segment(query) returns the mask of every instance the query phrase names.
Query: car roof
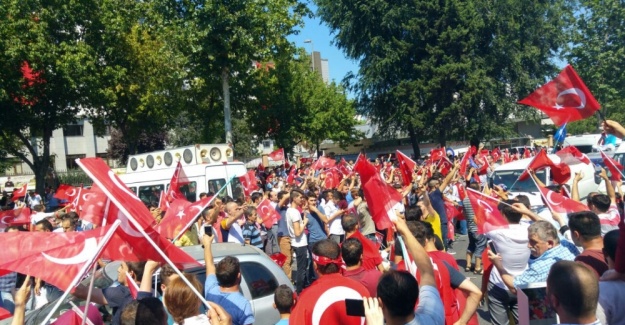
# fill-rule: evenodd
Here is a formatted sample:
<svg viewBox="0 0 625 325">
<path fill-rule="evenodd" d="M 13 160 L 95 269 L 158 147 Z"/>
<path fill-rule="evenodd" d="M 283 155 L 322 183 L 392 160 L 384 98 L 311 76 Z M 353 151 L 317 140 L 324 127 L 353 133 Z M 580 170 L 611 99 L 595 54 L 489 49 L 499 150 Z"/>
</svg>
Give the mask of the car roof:
<svg viewBox="0 0 625 325">
<path fill-rule="evenodd" d="M 251 245 L 245 245 L 234 243 L 213 243 L 212 248 L 213 258 L 218 260 L 226 256 L 233 256 L 254 255 L 259 256 L 262 252 L 255 247 Z M 204 261 L 204 248 L 200 245 L 196 245 L 192 246 L 186 246 L 180 248 L 196 260 L 200 261 Z"/>
<path fill-rule="evenodd" d="M 504 170 L 519 170 L 526 169 L 534 158 L 532 156 L 531 158 L 527 158 L 514 161 L 498 166 L 495 171 Z M 561 160 L 560 157 L 554 154 L 548 154 L 548 156 L 555 164 L 560 163 Z"/>
</svg>

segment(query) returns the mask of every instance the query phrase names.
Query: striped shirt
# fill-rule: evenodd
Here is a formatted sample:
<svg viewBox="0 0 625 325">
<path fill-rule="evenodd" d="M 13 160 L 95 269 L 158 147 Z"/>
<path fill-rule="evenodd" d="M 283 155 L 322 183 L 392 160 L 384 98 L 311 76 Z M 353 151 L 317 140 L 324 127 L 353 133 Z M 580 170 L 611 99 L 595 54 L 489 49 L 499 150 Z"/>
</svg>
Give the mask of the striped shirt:
<svg viewBox="0 0 625 325">
<path fill-rule="evenodd" d="M 246 222 L 242 230 L 243 238 L 246 240 L 250 240 L 250 245 L 255 246 L 260 249 L 264 248 L 263 247 L 261 235 L 260 231 L 256 226 L 256 225 L 252 223 Z"/>
<path fill-rule="evenodd" d="M 477 234 L 478 230 L 477 226 L 475 222 L 475 214 L 473 208 L 469 199 L 468 196 L 463 199 L 464 214 L 467 222 L 467 226 L 468 232 L 472 233 Z"/>
<path fill-rule="evenodd" d="M 604 236 L 610 231 L 618 228 L 618 224 L 620 221 L 620 216 L 616 204 L 611 204 L 608 210 L 604 213 L 598 214 L 601 226 L 601 235 Z"/>
</svg>

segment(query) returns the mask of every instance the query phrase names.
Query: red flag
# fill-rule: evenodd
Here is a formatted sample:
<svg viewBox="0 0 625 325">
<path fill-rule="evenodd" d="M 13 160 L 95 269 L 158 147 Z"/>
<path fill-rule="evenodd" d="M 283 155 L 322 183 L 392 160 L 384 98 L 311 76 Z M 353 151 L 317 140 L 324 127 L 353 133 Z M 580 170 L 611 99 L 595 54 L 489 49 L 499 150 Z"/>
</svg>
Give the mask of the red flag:
<svg viewBox="0 0 625 325">
<path fill-rule="evenodd" d="M 519 103 L 534 107 L 542 111 L 551 118 L 558 127 L 566 123 L 587 118 L 591 116 L 600 109 L 600 106 L 588 88 L 570 65 L 567 65 L 563 71 L 555 78 L 535 91 Z"/>
<path fill-rule="evenodd" d="M 29 184 L 24 184 L 22 187 L 13 191 L 12 201 L 14 201 L 14 202 L 21 198 L 25 197 L 27 194 L 27 185 Z"/>
<path fill-rule="evenodd" d="M 268 155 L 269 158 L 276 162 L 282 161 L 286 159 L 285 158 L 284 149 L 282 148 L 279 149 L 274 151 Z"/>
<path fill-rule="evenodd" d="M 30 208 L 26 207 L 18 209 L 14 210 L 14 214 L 17 216 L 10 222 L 12 226 L 13 225 L 31 224 L 31 222 L 32 212 Z"/>
<path fill-rule="evenodd" d="M 365 237 L 359 232 L 361 231 L 357 231 L 348 238 L 354 238 L 358 239 L 361 243 L 363 248 L 362 259 L 362 267 L 367 270 L 377 269 L 377 267 L 383 260 L 381 256 L 377 245 L 369 239 Z"/>
<path fill-rule="evenodd" d="M 342 176 L 347 176 L 351 174 L 352 173 L 350 168 L 344 158 L 341 158 L 341 160 L 337 166 L 338 170 L 344 175 Z"/>
<path fill-rule="evenodd" d="M 133 279 L 127 271 L 125 275 L 126 277 L 127 286 L 129 289 L 130 293 L 134 300 L 135 299 L 136 300 L 138 296 L 139 288 L 137 284 Z"/>
<path fill-rule="evenodd" d="M 322 172 L 325 174 L 324 187 L 326 189 L 331 189 L 335 188 L 339 185 L 340 181 L 340 173 L 337 168 L 332 168 Z"/>
<path fill-rule="evenodd" d="M 335 166 L 336 162 L 336 161 L 328 157 L 321 156 L 317 161 L 315 161 L 311 167 L 312 168 L 316 170 L 324 168 L 331 168 Z"/>
<path fill-rule="evenodd" d="M 102 317 L 98 310 L 98 307 L 94 304 L 90 304 L 87 310 L 87 314 L 84 314 L 85 306 L 81 306 L 79 307 L 75 306 L 71 309 L 59 315 L 59 317 L 50 325 L 82 325 L 83 315 L 87 318 L 85 324 L 88 325 L 98 325 L 103 324 Z"/>
<path fill-rule="evenodd" d="M 529 149 L 526 147 L 525 146 L 523 154 L 523 158 L 530 158 L 531 156 L 531 149 Z"/>
<path fill-rule="evenodd" d="M 91 223 L 95 225 L 101 225 L 105 217 L 106 207 L 108 203 L 108 199 L 106 195 L 97 185 L 93 185 L 89 192 L 87 193 L 82 192 L 81 195 L 83 199 L 83 202 L 81 207 L 80 218 Z"/>
<path fill-rule="evenodd" d="M 116 260 L 137 261 L 153 260 L 161 262 L 167 262 L 133 224 L 139 225 L 159 249 L 163 251 L 177 266 L 184 268 L 198 266 L 198 262 L 186 253 L 158 234 L 151 226 L 156 222 L 147 208 L 137 196 L 127 188 L 115 173 L 99 158 L 83 158 L 75 161 L 114 204 L 110 204 L 107 220 L 110 224 L 118 219 L 122 222 L 116 232 L 123 241 L 104 251 L 103 256 Z"/>
<path fill-rule="evenodd" d="M 586 205 L 580 202 L 575 201 L 571 199 L 567 198 L 560 194 L 550 190 L 544 187 L 541 187 L 540 190 L 549 208 L 553 211 L 560 213 L 564 213 L 568 214 L 573 212 L 588 211 L 589 209 Z"/>
<path fill-rule="evenodd" d="M 71 201 L 75 198 L 78 193 L 78 189 L 77 188 L 70 185 L 65 184 L 61 184 L 57 189 L 56 194 L 55 192 L 54 197 L 60 200 L 64 200 Z"/>
<path fill-rule="evenodd" d="M 464 177 L 466 177 L 467 171 L 467 166 L 468 168 L 470 162 L 470 158 L 474 155 L 477 149 L 473 146 L 472 145 L 464 155 L 461 161 L 459 170 L 460 174 Z"/>
<path fill-rule="evenodd" d="M 431 161 L 435 162 L 444 158 L 445 156 L 446 158 L 446 152 L 445 147 L 440 147 L 442 148 L 432 149 L 430 152 L 430 157 Z"/>
<path fill-rule="evenodd" d="M 601 154 L 604 164 L 609 170 L 611 174 L 610 176 L 610 180 L 615 181 L 620 181 L 622 176 L 623 166 L 618 162 L 609 157 L 603 152 L 601 152 Z"/>
<path fill-rule="evenodd" d="M 579 151 L 575 146 L 568 146 L 556 152 L 556 156 L 560 157 L 561 161 L 569 165 L 581 163 L 590 164 L 591 162 L 589 158 L 584 154 Z"/>
<path fill-rule="evenodd" d="M 453 164 L 448 160 L 450 159 L 443 159 L 442 161 L 441 159 L 439 166 L 439 170 L 442 175 L 447 176 L 449 172 L 453 169 Z"/>
<path fill-rule="evenodd" d="M 396 216 L 394 209 L 397 204 L 401 204 L 403 197 L 399 192 L 387 183 L 382 180 L 378 173 L 376 176 L 370 178 L 362 187 L 369 210 L 377 229 L 386 229 L 393 226 L 391 220 L 395 220 Z"/>
<path fill-rule="evenodd" d="M 280 214 L 276 210 L 276 209 L 272 207 L 268 199 L 263 199 L 257 207 L 257 213 L 261 220 L 267 229 L 271 228 L 281 218 Z"/>
<path fill-rule="evenodd" d="M 294 184 L 295 180 L 296 173 L 297 169 L 295 166 L 292 166 L 286 180 L 287 184 L 291 185 Z"/>
<path fill-rule="evenodd" d="M 172 202 L 175 198 L 182 199 L 186 199 L 185 195 L 180 191 L 180 187 L 189 184 L 189 181 L 183 169 L 180 161 L 179 160 L 171 180 L 169 188 L 167 190 L 164 200 L 168 202 Z M 167 204 L 161 204 L 160 208 L 164 212 L 167 208 Z"/>
<path fill-rule="evenodd" d="M 471 189 L 467 187 L 467 195 L 469 198 L 475 214 L 475 222 L 478 228 L 478 233 L 483 234 L 497 229 L 508 228 L 508 223 L 504 216 L 502 216 L 498 209 L 498 201 L 493 198 Z"/>
<path fill-rule="evenodd" d="M 501 156 L 501 152 L 499 148 L 496 148 L 492 150 L 490 154 L 493 159 L 494 162 L 496 162 L 500 160 Z"/>
<path fill-rule="evenodd" d="M 0 240 L 3 244 L 3 248 L 0 252 L 0 270 L 13 271 L 40 278 L 46 282 L 55 286 L 64 291 L 71 290 L 70 286 L 73 279 L 84 269 L 85 263 L 95 260 L 99 245 L 111 227 L 107 226 L 88 231 L 59 233 L 49 232 L 12 232 L 0 234 Z"/>
<path fill-rule="evenodd" d="M 243 187 L 245 196 L 250 196 L 253 191 L 255 191 L 259 190 L 258 183 L 257 185 L 256 179 L 256 175 L 254 170 L 251 170 L 242 176 L 238 177 L 239 180 Z"/>
<path fill-rule="evenodd" d="M 399 163 L 399 168 L 401 173 L 404 186 L 409 186 L 412 182 L 412 175 L 417 164 L 411 159 L 400 151 L 398 149 L 396 152 L 396 156 Z"/>
<path fill-rule="evenodd" d="M 535 171 L 549 167 L 555 166 L 555 164 L 547 155 L 546 151 L 543 149 L 536 155 L 530 163 L 527 169 L 531 169 Z M 519 180 L 522 181 L 526 180 L 530 177 L 529 173 L 526 169 L 519 177 Z"/>
<path fill-rule="evenodd" d="M 208 207 L 209 203 L 212 199 L 212 197 L 206 197 L 193 203 L 186 202 L 183 200 L 175 200 L 171 205 L 167 213 L 168 214 L 157 227 L 157 231 L 164 237 L 172 239 L 184 231 L 186 226 L 190 224 L 193 220 L 197 220 L 198 217 L 203 210 Z M 173 211 L 178 211 L 174 213 Z"/>
<path fill-rule="evenodd" d="M 368 161 L 365 155 L 360 154 L 357 159 L 355 165 L 354 163 L 353 171 L 357 172 L 360 176 L 361 182 L 363 184 L 367 182 L 370 178 L 375 176 L 378 172 L 376 168 Z"/>
</svg>

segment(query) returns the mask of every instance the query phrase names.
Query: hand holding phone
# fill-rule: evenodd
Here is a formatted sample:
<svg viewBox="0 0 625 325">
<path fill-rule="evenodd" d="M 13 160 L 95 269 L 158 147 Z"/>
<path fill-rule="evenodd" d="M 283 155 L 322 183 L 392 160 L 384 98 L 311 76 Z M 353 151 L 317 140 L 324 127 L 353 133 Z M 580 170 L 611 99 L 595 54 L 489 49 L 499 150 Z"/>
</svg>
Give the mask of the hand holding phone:
<svg viewBox="0 0 625 325">
<path fill-rule="evenodd" d="M 213 235 L 212 226 L 210 225 L 205 225 L 204 228 L 204 234 L 208 235 L 206 236 L 211 236 Z"/>
<path fill-rule="evenodd" d="M 493 254 L 497 254 L 497 252 L 494 245 L 493 241 L 490 241 L 489 239 L 488 244 L 490 250 Z"/>
</svg>

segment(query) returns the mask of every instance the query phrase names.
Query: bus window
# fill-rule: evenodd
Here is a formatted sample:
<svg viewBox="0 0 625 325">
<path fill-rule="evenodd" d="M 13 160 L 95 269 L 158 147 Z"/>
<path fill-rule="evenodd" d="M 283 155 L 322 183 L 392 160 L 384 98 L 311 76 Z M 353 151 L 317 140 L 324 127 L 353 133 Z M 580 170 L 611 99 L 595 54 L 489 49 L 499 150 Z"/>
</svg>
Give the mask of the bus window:
<svg viewBox="0 0 625 325">
<path fill-rule="evenodd" d="M 214 179 L 208 181 L 208 188 L 207 186 L 208 191 L 207 192 L 212 194 L 216 193 L 226 184 L 226 180 L 224 179 Z M 224 189 L 219 195 L 220 198 L 224 198 L 228 193 L 226 189 Z"/>
<path fill-rule="evenodd" d="M 158 206 L 159 204 L 161 192 L 164 190 L 164 185 L 152 185 L 148 186 L 139 186 L 139 197 L 143 203 L 147 206 Z"/>
<path fill-rule="evenodd" d="M 187 182 L 182 185 L 179 186 L 179 191 L 185 196 L 186 200 L 190 202 L 194 202 L 197 200 L 196 185 L 197 183 L 194 181 L 190 181 L 192 182 Z M 170 184 L 167 185 L 167 190 L 169 190 Z"/>
<path fill-rule="evenodd" d="M 130 191 L 132 191 L 136 196 L 137 190 L 137 188 L 135 187 L 129 187 Z"/>
<path fill-rule="evenodd" d="M 230 185 L 232 189 L 233 197 L 236 200 L 241 199 L 244 203 L 245 201 L 245 194 L 243 186 L 238 177 L 234 177 Z"/>
</svg>

